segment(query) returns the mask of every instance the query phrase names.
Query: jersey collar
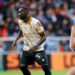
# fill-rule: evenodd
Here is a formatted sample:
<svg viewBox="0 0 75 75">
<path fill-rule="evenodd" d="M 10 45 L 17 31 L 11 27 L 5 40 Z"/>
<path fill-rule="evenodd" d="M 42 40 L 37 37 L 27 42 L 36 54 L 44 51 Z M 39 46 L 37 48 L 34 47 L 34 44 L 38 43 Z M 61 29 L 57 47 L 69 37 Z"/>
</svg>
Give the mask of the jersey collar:
<svg viewBox="0 0 75 75">
<path fill-rule="evenodd" d="M 24 20 L 22 20 L 26 25 L 27 23 L 30 24 L 32 20 L 32 18 L 31 16 L 27 22 L 24 22 Z"/>
<path fill-rule="evenodd" d="M 30 24 L 32 20 L 32 17 L 30 17 L 27 23 Z"/>
</svg>

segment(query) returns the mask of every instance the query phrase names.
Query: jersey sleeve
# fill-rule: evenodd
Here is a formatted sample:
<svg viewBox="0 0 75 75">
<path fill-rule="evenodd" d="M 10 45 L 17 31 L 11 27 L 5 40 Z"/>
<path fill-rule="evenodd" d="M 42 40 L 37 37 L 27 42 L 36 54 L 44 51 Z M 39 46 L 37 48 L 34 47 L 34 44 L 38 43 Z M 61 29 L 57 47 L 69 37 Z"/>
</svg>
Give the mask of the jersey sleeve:
<svg viewBox="0 0 75 75">
<path fill-rule="evenodd" d="M 20 30 L 21 30 L 21 21 L 19 20 L 18 22 Z"/>
<path fill-rule="evenodd" d="M 44 30 L 44 29 L 40 21 L 38 21 L 36 25 L 36 28 L 39 34 L 40 34 L 45 31 Z"/>
</svg>

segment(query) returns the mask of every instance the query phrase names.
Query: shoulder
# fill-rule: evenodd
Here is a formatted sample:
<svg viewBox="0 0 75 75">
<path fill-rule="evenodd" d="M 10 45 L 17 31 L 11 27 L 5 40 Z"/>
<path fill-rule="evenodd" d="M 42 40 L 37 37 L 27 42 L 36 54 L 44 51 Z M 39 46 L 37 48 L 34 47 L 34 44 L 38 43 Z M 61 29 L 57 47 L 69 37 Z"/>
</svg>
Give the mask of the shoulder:
<svg viewBox="0 0 75 75">
<path fill-rule="evenodd" d="M 23 21 L 19 19 L 18 22 L 19 23 L 21 23 Z"/>
<path fill-rule="evenodd" d="M 19 19 L 18 22 L 20 24 L 24 23 L 23 22 L 23 20 Z"/>
<path fill-rule="evenodd" d="M 36 23 L 35 24 L 41 21 L 39 21 L 39 20 L 33 17 L 32 18 L 32 23 Z"/>
</svg>

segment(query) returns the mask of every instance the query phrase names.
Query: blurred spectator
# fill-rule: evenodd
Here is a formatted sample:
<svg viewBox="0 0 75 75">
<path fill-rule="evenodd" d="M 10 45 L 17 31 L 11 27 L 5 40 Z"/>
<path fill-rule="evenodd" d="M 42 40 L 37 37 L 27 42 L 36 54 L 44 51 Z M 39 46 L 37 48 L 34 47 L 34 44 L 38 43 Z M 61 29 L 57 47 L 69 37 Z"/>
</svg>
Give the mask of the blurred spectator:
<svg viewBox="0 0 75 75">
<path fill-rule="evenodd" d="M 12 35 L 16 36 L 16 35 L 19 30 L 18 24 L 15 18 L 17 17 L 18 20 L 18 15 L 17 15 L 19 7 L 23 4 L 25 4 L 25 6 L 27 6 L 31 8 L 30 15 L 31 15 L 36 18 L 40 20 L 42 23 L 44 27 L 47 34 L 48 35 L 55 35 L 57 36 L 62 35 L 62 36 L 66 35 L 66 36 L 70 35 L 70 28 L 71 26 L 69 25 L 73 25 L 70 23 L 72 23 L 72 19 L 74 23 L 75 10 L 71 8 L 75 8 L 74 7 L 75 0 L 69 0 L 71 1 L 65 0 L 37 0 L 39 1 L 35 0 L 24 0 L 26 1 L 22 0 L 13 0 L 15 1 L 11 0 L 10 1 L 8 0 L 1 0 L 0 3 L 1 7 L 0 5 L 0 11 L 1 9 L 0 14 L 0 21 L 4 20 L 5 23 L 6 21 L 7 26 L 7 30 L 8 36 L 14 36 Z M 52 29 L 47 28 L 49 27 L 49 23 L 51 24 L 52 28 Z M 69 8 L 70 6 L 70 10 Z M 70 11 L 71 9 L 71 13 Z"/>
<path fill-rule="evenodd" d="M 4 21 L 0 21 L 0 37 L 5 37 L 5 39 L 8 35 L 7 36 L 8 32 L 7 34 L 7 29 L 5 25 L 5 22 Z M 5 41 L 0 41 L 0 47 L 2 47 L 4 42 Z"/>
<path fill-rule="evenodd" d="M 35 14 L 37 13 L 35 9 L 31 9 L 31 13 L 30 14 L 34 17 L 38 16 Z"/>
<path fill-rule="evenodd" d="M 57 20 L 55 13 L 54 14 L 54 9 L 49 7 L 46 9 L 46 12 L 45 17 L 48 23 L 55 23 Z"/>
<path fill-rule="evenodd" d="M 38 4 L 37 2 L 38 6 L 40 5 L 43 9 L 44 8 L 46 4 L 45 1 L 46 0 L 39 0 Z M 39 9 L 40 9 L 40 8 L 39 7 Z"/>
<path fill-rule="evenodd" d="M 64 2 L 65 3 L 61 4 L 61 8 L 60 13 L 62 16 L 69 16 L 68 13 L 68 3 Z"/>
<path fill-rule="evenodd" d="M 40 20 L 45 30 L 46 36 L 69 36 L 70 34 L 71 29 L 72 25 L 73 24 L 75 24 L 75 0 L 0 0 L 0 37 L 14 36 L 14 38 L 17 34 L 19 30 L 18 19 L 19 19 L 18 16 L 18 10 L 21 5 L 23 5 L 23 4 L 31 9 L 30 14 L 32 16 Z M 53 40 L 54 41 L 48 41 L 48 44 L 46 44 L 46 49 L 52 49 L 56 51 L 57 47 L 56 46 L 57 42 Z M 64 44 L 60 44 L 59 49 L 61 52 L 63 49 L 63 47 L 65 51 L 68 50 L 68 42 L 63 43 L 65 42 L 62 43 Z M 49 45 L 50 47 L 47 46 Z M 71 22 L 73 21 L 73 23 Z"/>
<path fill-rule="evenodd" d="M 70 13 L 70 16 L 73 21 L 73 24 L 75 24 L 75 8 L 74 10 L 73 8 L 72 13 Z"/>
<path fill-rule="evenodd" d="M 7 37 L 7 29 L 5 25 L 4 21 L 1 21 L 0 24 L 0 37 Z"/>
<path fill-rule="evenodd" d="M 61 50 L 59 51 L 65 51 L 63 52 L 70 51 L 69 46 L 69 41 L 63 40 L 61 41 L 60 42 L 60 47 L 62 48 L 58 48 Z"/>
<path fill-rule="evenodd" d="M 14 3 L 10 3 L 7 10 L 7 16 L 11 17 L 13 21 L 14 17 L 14 14 L 16 14 L 15 5 Z"/>
<path fill-rule="evenodd" d="M 70 8 L 75 8 L 75 0 L 70 0 Z"/>
</svg>

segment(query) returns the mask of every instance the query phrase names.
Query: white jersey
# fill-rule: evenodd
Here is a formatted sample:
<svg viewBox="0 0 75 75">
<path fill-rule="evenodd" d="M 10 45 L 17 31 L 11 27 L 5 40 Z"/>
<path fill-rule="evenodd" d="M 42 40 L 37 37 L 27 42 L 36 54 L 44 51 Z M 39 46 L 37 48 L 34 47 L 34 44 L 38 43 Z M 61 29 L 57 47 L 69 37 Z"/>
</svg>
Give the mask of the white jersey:
<svg viewBox="0 0 75 75">
<path fill-rule="evenodd" d="M 19 24 L 21 32 L 22 31 L 24 39 L 24 46 L 23 50 L 26 51 L 28 51 L 31 47 L 35 45 L 39 42 L 41 37 L 40 36 L 41 33 L 44 32 L 44 29 L 39 20 L 36 19 L 32 17 L 31 16 L 27 23 L 26 23 L 22 20 L 19 19 Z M 36 51 L 39 51 L 44 50 L 43 45 L 42 43 L 37 49 Z"/>
</svg>

